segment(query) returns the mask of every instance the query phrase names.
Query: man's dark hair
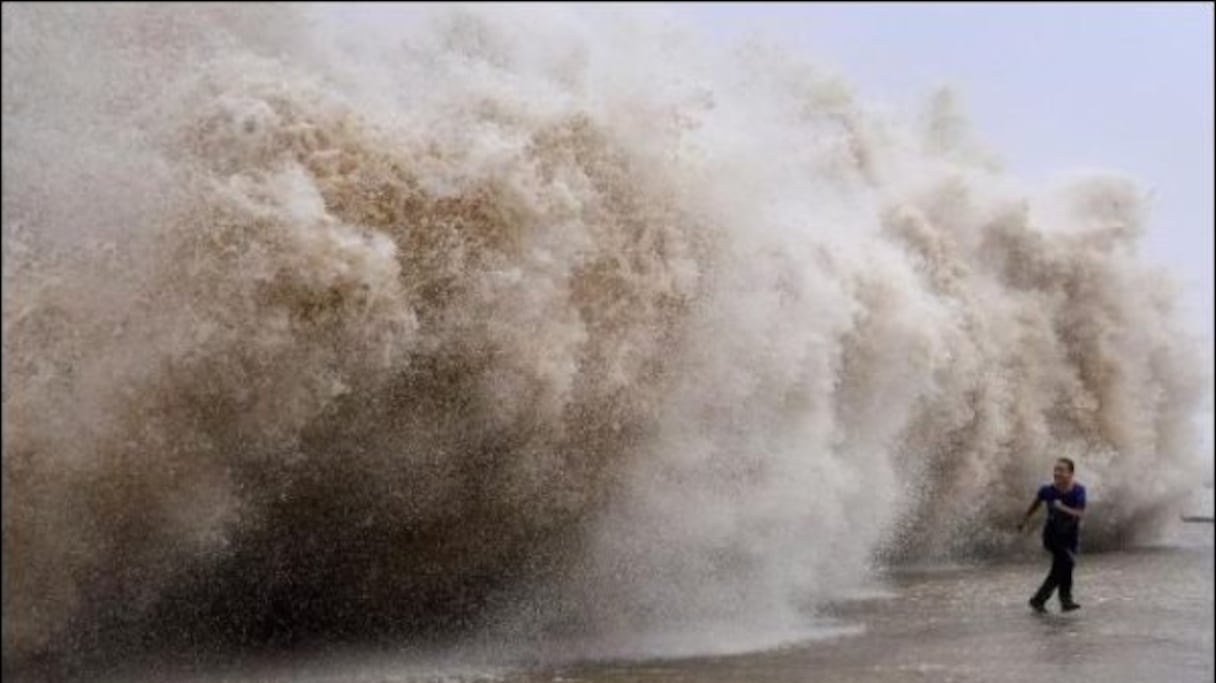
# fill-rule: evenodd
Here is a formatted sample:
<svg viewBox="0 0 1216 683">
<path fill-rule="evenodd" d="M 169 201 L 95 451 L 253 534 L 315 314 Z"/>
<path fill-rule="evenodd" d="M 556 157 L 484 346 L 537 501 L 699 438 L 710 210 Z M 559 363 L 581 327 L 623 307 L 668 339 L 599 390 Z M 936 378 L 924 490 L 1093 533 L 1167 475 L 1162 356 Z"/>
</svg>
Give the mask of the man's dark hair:
<svg viewBox="0 0 1216 683">
<path fill-rule="evenodd" d="M 1062 463 L 1067 465 L 1070 473 L 1075 472 L 1075 466 L 1074 461 L 1066 457 L 1062 457 L 1058 458 L 1058 462 Z"/>
</svg>

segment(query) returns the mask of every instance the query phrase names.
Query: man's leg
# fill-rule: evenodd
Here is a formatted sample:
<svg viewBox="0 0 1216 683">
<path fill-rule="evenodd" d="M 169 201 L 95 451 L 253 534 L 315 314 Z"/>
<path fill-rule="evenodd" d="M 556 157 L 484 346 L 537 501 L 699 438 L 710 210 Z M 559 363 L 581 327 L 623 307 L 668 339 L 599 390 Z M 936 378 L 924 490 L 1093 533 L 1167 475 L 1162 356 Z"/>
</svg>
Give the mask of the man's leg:
<svg viewBox="0 0 1216 683">
<path fill-rule="evenodd" d="M 1070 611 L 1079 607 L 1072 599 L 1072 575 L 1075 562 L 1075 553 L 1069 549 L 1062 549 L 1058 552 L 1060 565 L 1059 576 L 1059 600 L 1064 611 Z"/>
<path fill-rule="evenodd" d="M 1053 561 L 1050 572 L 1038 590 L 1030 600 L 1029 603 L 1036 611 L 1044 611 L 1044 606 L 1061 581 L 1058 569 L 1057 551 L 1052 550 Z"/>
</svg>

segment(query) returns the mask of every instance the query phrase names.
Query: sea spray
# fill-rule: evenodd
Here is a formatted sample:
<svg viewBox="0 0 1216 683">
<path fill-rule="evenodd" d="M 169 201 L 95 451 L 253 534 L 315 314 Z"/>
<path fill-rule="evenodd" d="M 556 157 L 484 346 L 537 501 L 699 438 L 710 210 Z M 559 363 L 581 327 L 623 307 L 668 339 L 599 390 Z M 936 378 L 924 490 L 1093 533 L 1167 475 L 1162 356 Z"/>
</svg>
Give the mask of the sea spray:
<svg viewBox="0 0 1216 683">
<path fill-rule="evenodd" d="M 4 5 L 3 639 L 6 664 L 39 654 L 205 642 L 257 645 L 459 634 L 488 624 L 515 634 L 560 629 L 592 638 L 639 632 L 774 633 L 853 584 L 871 562 L 1010 552 L 1025 544 L 1009 531 L 1052 459 L 1067 454 L 1095 496 L 1085 544 L 1093 550 L 1135 540 L 1174 516 L 1202 469 L 1193 417 L 1203 403 L 1200 346 L 1182 327 L 1168 277 L 1139 263 L 1135 248 L 1149 209 L 1137 187 L 1116 177 L 1085 177 L 1048 195 L 1026 193 L 969 134 L 948 93 L 933 99 L 923 119 L 873 116 L 840 81 L 759 42 L 716 51 L 646 15 L 553 8 L 72 7 Z"/>
</svg>

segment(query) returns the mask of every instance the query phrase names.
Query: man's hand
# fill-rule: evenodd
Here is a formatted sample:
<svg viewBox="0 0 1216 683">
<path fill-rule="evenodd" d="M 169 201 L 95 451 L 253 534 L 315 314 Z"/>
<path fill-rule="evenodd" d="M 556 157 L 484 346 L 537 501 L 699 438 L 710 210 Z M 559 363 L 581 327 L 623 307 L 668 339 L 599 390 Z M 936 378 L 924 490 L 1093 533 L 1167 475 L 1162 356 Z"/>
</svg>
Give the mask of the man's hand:
<svg viewBox="0 0 1216 683">
<path fill-rule="evenodd" d="M 1083 513 L 1083 508 L 1072 508 L 1064 504 L 1058 499 L 1052 503 L 1054 508 L 1075 518 L 1080 518 Z"/>
</svg>

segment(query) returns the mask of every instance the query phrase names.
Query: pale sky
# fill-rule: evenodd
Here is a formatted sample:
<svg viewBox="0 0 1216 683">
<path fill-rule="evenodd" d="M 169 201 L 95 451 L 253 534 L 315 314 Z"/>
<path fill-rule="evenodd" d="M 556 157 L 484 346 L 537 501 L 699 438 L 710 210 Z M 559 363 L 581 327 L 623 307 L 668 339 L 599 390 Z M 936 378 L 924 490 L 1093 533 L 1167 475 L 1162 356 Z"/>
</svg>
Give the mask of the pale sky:
<svg viewBox="0 0 1216 683">
<path fill-rule="evenodd" d="M 1157 197 L 1141 252 L 1151 261 L 1168 266 L 1187 288 L 1187 318 L 1195 332 L 1213 340 L 1213 331 L 1213 166 L 1213 5 L 1206 3 L 1101 4 L 1097 3 L 923 4 L 798 4 L 721 4 L 669 5 L 671 12 L 725 38 L 770 34 L 851 83 L 863 101 L 899 111 L 913 111 L 939 85 L 955 87 L 979 141 L 1004 160 L 1008 173 L 1035 183 L 1075 170 L 1111 170 L 1134 178 Z"/>
</svg>

